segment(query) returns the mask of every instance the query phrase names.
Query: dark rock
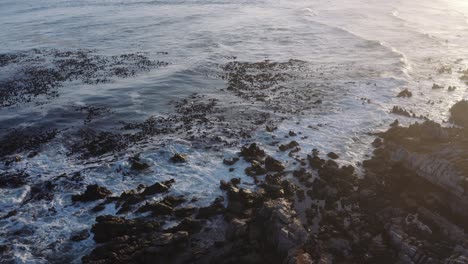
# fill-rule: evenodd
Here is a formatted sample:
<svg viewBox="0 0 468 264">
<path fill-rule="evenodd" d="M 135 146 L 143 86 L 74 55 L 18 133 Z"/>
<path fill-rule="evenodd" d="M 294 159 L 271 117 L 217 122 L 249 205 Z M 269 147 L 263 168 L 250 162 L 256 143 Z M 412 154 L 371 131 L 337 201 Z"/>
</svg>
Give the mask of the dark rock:
<svg viewBox="0 0 468 264">
<path fill-rule="evenodd" d="M 174 210 L 174 214 L 175 216 L 180 218 L 181 217 L 188 217 L 192 215 L 196 212 L 196 208 L 194 207 L 185 207 L 181 208 L 178 208 Z"/>
<path fill-rule="evenodd" d="M 238 160 L 239 162 L 239 158 L 235 157 L 233 158 L 227 159 L 223 159 L 223 164 L 230 166 L 234 165 Z"/>
<path fill-rule="evenodd" d="M 279 148 L 280 151 L 284 151 L 292 149 L 300 145 L 297 143 L 299 142 L 293 141 L 289 142 L 288 144 L 284 145 L 280 145 Z"/>
<path fill-rule="evenodd" d="M 268 126 L 267 124 L 266 129 L 267 132 L 272 132 L 278 129 L 277 128 L 276 126 Z"/>
<path fill-rule="evenodd" d="M 400 107 L 396 106 L 395 105 L 392 109 L 391 113 L 398 115 L 404 116 L 407 117 L 412 117 L 412 114 L 406 110 Z"/>
<path fill-rule="evenodd" d="M 468 100 L 462 100 L 453 105 L 450 110 L 450 121 L 460 126 L 467 127 L 468 129 Z"/>
<path fill-rule="evenodd" d="M 380 138 L 376 138 L 372 143 L 372 146 L 376 148 L 380 148 L 383 144 L 382 140 Z"/>
<path fill-rule="evenodd" d="M 140 171 L 144 170 L 150 167 L 150 165 L 146 163 L 141 161 L 141 159 L 139 155 L 135 155 L 134 157 L 131 157 L 130 156 L 129 161 L 131 164 L 131 169 L 135 170 Z"/>
<path fill-rule="evenodd" d="M 314 169 L 321 169 L 324 164 L 325 164 L 325 160 L 322 159 L 315 155 L 311 156 L 312 155 L 308 155 L 307 158 L 311 167 Z"/>
<path fill-rule="evenodd" d="M 202 223 L 200 220 L 192 219 L 193 218 L 186 217 L 176 226 L 172 228 L 167 230 L 167 231 L 172 233 L 176 232 L 185 231 L 191 234 L 199 233 L 202 228 Z"/>
<path fill-rule="evenodd" d="M 173 213 L 173 207 L 163 202 L 153 202 L 151 203 L 147 202 L 146 204 L 140 207 L 137 211 L 138 213 L 151 212 L 153 216 L 160 216 L 169 215 Z"/>
<path fill-rule="evenodd" d="M 78 242 L 86 239 L 90 237 L 90 233 L 86 229 L 84 230 L 78 231 L 71 234 L 70 240 L 76 242 Z"/>
<path fill-rule="evenodd" d="M 405 97 L 407 98 L 412 97 L 412 92 L 407 89 L 405 89 L 399 93 L 397 97 Z"/>
<path fill-rule="evenodd" d="M 265 160 L 265 167 L 267 171 L 280 172 L 284 170 L 285 168 L 285 167 L 282 162 L 279 161 L 270 156 L 267 156 Z"/>
<path fill-rule="evenodd" d="M 96 184 L 93 185 L 88 185 L 86 190 L 83 194 L 77 195 L 73 195 L 72 197 L 72 201 L 75 202 L 87 202 L 102 199 L 112 194 L 113 193 L 104 187 L 101 187 Z"/>
<path fill-rule="evenodd" d="M 149 195 L 153 195 L 155 194 L 167 192 L 172 185 L 175 181 L 176 180 L 172 179 L 161 183 L 160 182 L 156 182 L 156 183 L 150 186 L 146 187 L 142 194 L 146 196 Z"/>
<path fill-rule="evenodd" d="M 223 213 L 225 209 L 223 203 L 224 198 L 220 197 L 216 199 L 215 200 L 210 206 L 199 208 L 199 210 L 196 218 L 199 219 L 207 219 L 212 217 Z"/>
<path fill-rule="evenodd" d="M 176 163 L 183 163 L 187 162 L 187 158 L 186 155 L 181 154 L 177 153 L 173 155 L 170 159 L 171 162 Z"/>
<path fill-rule="evenodd" d="M 108 215 L 98 216 L 96 219 L 96 224 L 94 224 L 91 230 L 94 234 L 94 240 L 98 243 L 108 242 L 119 237 L 126 235 L 136 235 L 139 233 L 149 233 L 161 230 L 160 229 L 160 223 L 155 221 L 149 221 L 138 219 L 127 220 L 125 218 Z"/>
<path fill-rule="evenodd" d="M 229 181 L 235 186 L 236 186 L 241 183 L 241 179 L 239 178 L 233 178 Z"/>
<path fill-rule="evenodd" d="M 290 130 L 288 134 L 291 138 L 292 137 L 297 136 L 297 135 L 294 131 Z"/>
<path fill-rule="evenodd" d="M 432 87 L 433 90 L 439 89 L 443 89 L 444 87 L 434 83 Z"/>
<path fill-rule="evenodd" d="M 332 159 L 338 159 L 339 157 L 336 153 L 332 152 L 331 152 L 327 154 L 328 157 Z"/>
<path fill-rule="evenodd" d="M 259 147 L 258 147 L 256 143 L 253 143 L 249 146 L 243 146 L 241 149 L 241 155 L 245 160 L 250 162 L 253 161 L 262 161 L 266 155 L 264 150 L 263 150 Z"/>
<path fill-rule="evenodd" d="M 185 202 L 186 202 L 186 199 L 182 196 L 177 196 L 169 195 L 165 197 L 164 197 L 162 201 L 161 199 L 161 203 L 164 203 L 173 207 L 179 206 L 180 205 Z"/>
<path fill-rule="evenodd" d="M 265 174 L 267 171 L 266 169 L 262 167 L 260 163 L 256 161 L 253 161 L 251 166 L 246 168 L 245 171 L 246 174 L 250 176 L 257 176 Z"/>
<path fill-rule="evenodd" d="M 22 172 L 13 173 L 7 172 L 3 172 L 5 173 L 0 173 L 0 188 L 18 188 L 25 185 L 27 182 L 27 178 L 30 176 L 26 173 Z"/>
</svg>

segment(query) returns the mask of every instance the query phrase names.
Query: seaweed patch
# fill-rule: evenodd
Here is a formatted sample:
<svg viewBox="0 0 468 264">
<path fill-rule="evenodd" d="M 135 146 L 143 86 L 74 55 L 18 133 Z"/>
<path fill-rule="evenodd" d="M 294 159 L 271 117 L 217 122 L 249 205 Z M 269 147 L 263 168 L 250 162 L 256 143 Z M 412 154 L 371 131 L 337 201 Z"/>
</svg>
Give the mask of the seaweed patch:
<svg viewBox="0 0 468 264">
<path fill-rule="evenodd" d="M 126 78 L 135 76 L 140 73 L 149 71 L 156 68 L 167 66 L 168 62 L 152 60 L 145 54 L 141 53 L 124 54 L 113 56 L 98 55 L 89 50 L 63 51 L 52 49 L 34 49 L 29 51 L 23 52 L 16 54 L 0 54 L 0 70 L 8 73 L 6 79 L 0 80 L 0 107 L 14 106 L 20 103 L 27 103 L 32 101 L 39 97 L 50 99 L 58 96 L 59 92 L 58 88 L 63 86 L 64 82 L 74 81 L 78 81 L 84 84 L 95 84 L 111 82 L 115 78 Z"/>
</svg>

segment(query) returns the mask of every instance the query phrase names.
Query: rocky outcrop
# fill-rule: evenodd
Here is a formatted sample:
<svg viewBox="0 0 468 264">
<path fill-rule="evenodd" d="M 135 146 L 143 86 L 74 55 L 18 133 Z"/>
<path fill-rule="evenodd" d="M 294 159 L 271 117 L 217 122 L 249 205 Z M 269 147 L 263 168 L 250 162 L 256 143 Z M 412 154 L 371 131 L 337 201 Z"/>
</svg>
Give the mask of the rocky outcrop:
<svg viewBox="0 0 468 264">
<path fill-rule="evenodd" d="M 456 124 L 464 127 L 468 127 L 468 101 L 466 100 L 462 100 L 453 105 L 450 110 L 450 121 Z"/>
</svg>

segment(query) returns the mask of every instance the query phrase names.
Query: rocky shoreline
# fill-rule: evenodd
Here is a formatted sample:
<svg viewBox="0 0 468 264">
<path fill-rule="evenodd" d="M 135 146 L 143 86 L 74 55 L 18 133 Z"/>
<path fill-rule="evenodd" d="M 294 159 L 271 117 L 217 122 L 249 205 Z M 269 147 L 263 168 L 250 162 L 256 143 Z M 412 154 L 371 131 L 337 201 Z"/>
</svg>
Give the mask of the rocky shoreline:
<svg viewBox="0 0 468 264">
<path fill-rule="evenodd" d="M 465 232 L 468 222 L 467 185 L 466 168 L 462 167 L 468 141 L 468 131 L 463 127 L 449 128 L 430 121 L 405 127 L 394 126 L 384 133 L 379 133 L 373 144 L 375 150 L 372 158 L 363 162 L 364 176 L 357 177 L 354 166 L 341 166 L 332 159 L 339 156 L 330 152 L 327 160 L 320 158 L 319 151 L 314 149 L 307 157 L 296 158 L 299 162 L 291 167 L 271 157 L 257 144 L 246 145 L 239 151 L 239 157 L 250 163 L 244 172 L 255 179 L 256 184 L 250 188 L 240 187 L 240 179 L 232 178 L 230 182 L 220 181 L 220 188 L 225 191 L 225 197 L 219 197 L 208 207 L 196 208 L 186 204 L 182 207 L 177 207 L 184 198 L 167 196 L 157 203 L 142 205 L 136 212 L 151 212 L 151 216 L 143 216 L 130 219 L 114 216 L 98 216 L 92 230 L 97 246 L 89 255 L 83 258 L 84 263 L 327 263 L 466 263 L 468 259 L 468 240 Z M 149 187 L 115 198 L 118 203 L 133 201 L 141 202 Z M 292 151 L 300 145 L 294 141 L 289 144 L 279 146 L 277 151 Z M 174 220 L 179 223 L 169 228 L 164 228 L 165 220 Z M 226 167 L 233 166 L 239 159 L 224 159 Z M 157 183 L 159 190 L 166 191 L 171 184 Z M 458 104 L 452 112 L 452 118 L 457 121 Z M 104 191 L 92 187 L 98 194 Z"/>
<path fill-rule="evenodd" d="M 94 219 L 93 223 L 61 240 L 73 243 L 88 241 L 94 249 L 87 251 L 82 259 L 82 263 L 289 263 L 468 263 L 468 242 L 465 230 L 468 226 L 468 167 L 465 162 L 468 151 L 468 101 L 461 101 L 452 107 L 450 121 L 458 127 L 445 127 L 396 105 L 390 113 L 424 122 L 402 127 L 397 120 L 372 143 L 374 155 L 357 166 L 340 164 L 339 153 L 322 154 L 318 149 L 307 149 L 298 142 L 308 138 L 299 131 L 290 131 L 285 134 L 276 133 L 277 126 L 289 116 L 303 114 L 312 109 L 318 109 L 335 91 L 313 86 L 306 80 L 315 74 L 307 61 L 290 60 L 283 62 L 260 61 L 252 63 L 233 61 L 219 67 L 221 73 L 215 77 L 226 81 L 226 88 L 237 101 L 238 107 L 219 105 L 219 98 L 195 94 L 169 103 L 174 111 L 166 115 L 152 116 L 140 121 L 120 121 L 112 130 L 95 126 L 95 121 L 112 114 L 112 109 L 97 105 L 67 107 L 60 115 L 76 117 L 80 123 L 52 129 L 46 125 L 2 130 L 0 158 L 7 168 L 39 154 L 42 146 L 62 140 L 66 155 L 84 163 L 109 164 L 107 157 L 125 159 L 128 171 L 117 168 L 119 175 L 137 177 L 151 170 L 152 164 L 139 153 L 150 140 L 173 137 L 190 143 L 190 147 L 220 151 L 227 147 L 237 147 L 246 142 L 235 155 L 218 158 L 229 180 L 220 180 L 219 187 L 223 194 L 206 206 L 198 206 L 196 198 L 171 193 L 178 181 L 177 177 L 126 188 L 121 192 L 110 191 L 110 185 L 85 182 L 85 172 L 64 173 L 43 179 L 16 169 L 0 173 L 0 188 L 13 189 L 31 185 L 20 202 L 20 207 L 38 201 L 52 202 L 56 194 L 65 190 L 67 201 L 76 214 L 84 214 Z M 24 53 L 0 56 L 0 67 L 13 64 L 21 74 L 0 83 L 12 89 L 0 95 L 0 109 L 58 97 L 65 82 L 77 81 L 91 85 L 109 82 L 114 78 L 127 78 L 149 70 L 169 66 L 166 62 L 150 60 L 145 54 L 126 54 L 118 56 L 99 56 L 90 51 L 63 52 L 54 50 L 34 50 Z M 172 151 L 164 162 L 178 167 L 190 162 L 191 156 Z M 271 138 L 268 148 L 253 139 L 253 134 L 263 127 Z M 13 257 L 13 250 L 9 244 L 0 244 L 0 258 L 8 263 Z M 10 237 L 35 236 L 34 230 L 27 226 L 9 232 Z M 21 212 L 16 208 L 0 214 L 0 221 L 7 222 Z M 38 217 L 54 217 L 57 209 L 52 205 Z M 408 99 L 414 95 L 408 90 L 403 90 L 396 97 Z M 59 263 L 63 259 L 52 260 L 60 252 L 55 251 L 43 258 Z M 45 57 L 53 57 L 51 66 L 42 64 Z M 247 112 L 243 107 L 246 102 L 253 106 Z M 251 181 L 247 183 L 239 177 L 239 172 Z M 31 62 L 34 68 L 20 68 Z M 166 148 L 166 143 L 152 145 Z M 361 98 L 368 104 L 370 99 Z"/>
</svg>

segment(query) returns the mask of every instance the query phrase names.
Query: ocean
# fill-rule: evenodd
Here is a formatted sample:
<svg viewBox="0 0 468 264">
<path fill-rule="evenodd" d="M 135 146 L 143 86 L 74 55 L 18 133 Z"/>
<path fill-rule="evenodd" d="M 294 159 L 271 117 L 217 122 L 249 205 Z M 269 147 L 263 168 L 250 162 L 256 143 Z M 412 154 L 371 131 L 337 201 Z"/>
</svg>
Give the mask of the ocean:
<svg viewBox="0 0 468 264">
<path fill-rule="evenodd" d="M 468 2 L 463 0 L 407 1 L 397 0 L 316 0 L 302 1 L 280 0 L 227 1 L 223 0 L 173 0 L 169 1 L 95 0 L 66 1 L 50 0 L 0 0 L 0 130 L 1 176 L 18 175 L 22 182 L 14 186 L 0 181 L 0 244 L 11 244 L 15 263 L 76 263 L 94 247 L 92 237 L 79 242 L 70 242 L 69 237 L 75 232 L 90 228 L 98 214 L 117 214 L 117 208 L 109 203 L 101 213 L 89 213 L 99 202 L 76 204 L 69 197 L 83 191 L 88 183 L 104 186 L 115 194 L 163 180 L 176 179 L 170 193 L 194 199 L 198 206 L 206 205 L 223 193 L 218 188 L 220 180 L 239 176 L 246 186 L 253 185 L 253 179 L 244 174 L 245 161 L 237 163 L 233 172 L 228 172 L 222 160 L 236 155 L 242 145 L 256 141 L 273 156 L 284 160 L 287 155 L 276 151 L 273 142 L 286 143 L 294 139 L 300 143 L 302 155 L 318 148 L 323 156 L 331 150 L 339 155 L 339 164 L 357 165 L 372 154 L 373 133 L 386 130 L 396 118 L 403 124 L 430 119 L 439 122 L 448 121 L 448 109 L 456 102 L 467 97 L 467 84 L 461 78 L 461 71 L 468 68 Z M 131 157 L 138 156 L 151 167 L 142 171 L 132 169 Z M 179 165 L 169 161 L 176 152 L 187 156 L 187 162 Z M 394 106 L 399 106 L 415 117 L 402 116 L 391 113 Z M 414 95 L 409 98 L 396 96 L 406 88 Z M 23 145 L 14 144 L 14 140 L 24 140 Z M 266 126 L 278 127 L 273 131 L 267 131 Z"/>
</svg>

